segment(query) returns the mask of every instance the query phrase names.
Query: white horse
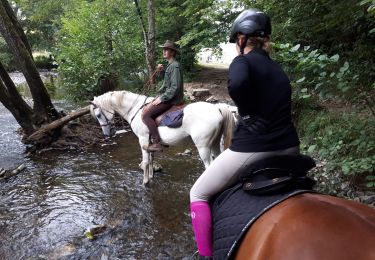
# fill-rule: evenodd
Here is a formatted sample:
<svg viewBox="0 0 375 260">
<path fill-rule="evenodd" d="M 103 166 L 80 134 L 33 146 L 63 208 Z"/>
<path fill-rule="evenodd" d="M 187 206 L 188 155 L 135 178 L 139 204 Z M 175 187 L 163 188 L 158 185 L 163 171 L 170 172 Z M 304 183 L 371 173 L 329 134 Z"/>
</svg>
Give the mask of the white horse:
<svg viewBox="0 0 375 260">
<path fill-rule="evenodd" d="M 161 142 L 166 145 L 175 145 L 185 138 L 191 137 L 198 150 L 200 156 L 206 168 L 221 152 L 220 146 L 220 142 L 222 135 L 224 138 L 224 147 L 229 146 L 230 141 L 234 124 L 234 119 L 230 110 L 224 105 L 215 105 L 204 102 L 198 102 L 187 105 L 184 109 L 184 114 L 182 126 L 178 128 L 171 128 L 164 126 L 159 126 L 158 130 L 161 138 Z M 110 136 L 110 125 L 116 112 L 128 122 L 134 133 L 139 139 L 139 143 L 142 151 L 142 160 L 140 167 L 144 171 L 143 184 L 147 184 L 153 176 L 153 153 L 149 153 L 141 148 L 149 143 L 149 131 L 147 127 L 141 119 L 142 109 L 145 105 L 153 100 L 153 97 L 148 97 L 126 91 L 109 92 L 97 97 L 91 102 L 90 109 L 92 116 L 98 120 L 105 136 Z"/>
</svg>

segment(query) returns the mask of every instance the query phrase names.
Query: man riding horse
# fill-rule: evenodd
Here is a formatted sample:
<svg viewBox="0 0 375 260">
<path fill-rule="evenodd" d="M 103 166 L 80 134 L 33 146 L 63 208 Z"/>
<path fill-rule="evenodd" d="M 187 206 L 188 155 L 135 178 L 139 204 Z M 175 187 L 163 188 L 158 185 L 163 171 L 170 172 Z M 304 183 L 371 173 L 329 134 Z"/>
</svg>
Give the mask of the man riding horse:
<svg viewBox="0 0 375 260">
<path fill-rule="evenodd" d="M 150 139 L 151 143 L 142 148 L 149 152 L 162 151 L 163 149 L 155 120 L 160 115 L 171 108 L 173 105 L 177 105 L 183 103 L 183 77 L 180 63 L 176 60 L 177 48 L 176 44 L 174 42 L 167 40 L 164 45 L 158 46 L 163 48 L 163 58 L 167 60 L 168 64 L 165 70 L 163 83 L 158 92 L 159 94 L 144 110 L 142 114 L 142 120 L 149 130 L 151 138 Z M 158 64 L 156 71 L 158 73 L 164 69 L 162 64 Z"/>
</svg>

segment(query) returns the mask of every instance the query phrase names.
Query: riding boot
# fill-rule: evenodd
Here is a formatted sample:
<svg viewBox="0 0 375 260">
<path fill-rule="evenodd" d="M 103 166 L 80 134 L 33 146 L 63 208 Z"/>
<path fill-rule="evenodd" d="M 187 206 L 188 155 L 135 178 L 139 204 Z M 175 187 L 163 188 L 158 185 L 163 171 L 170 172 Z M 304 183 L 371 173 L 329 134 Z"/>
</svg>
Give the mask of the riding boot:
<svg viewBox="0 0 375 260">
<path fill-rule="evenodd" d="M 142 148 L 148 152 L 159 152 L 163 150 L 163 147 L 161 143 L 160 138 L 158 134 L 156 134 L 156 137 L 151 137 L 150 139 L 151 143 L 147 145 L 144 145 Z"/>
<path fill-rule="evenodd" d="M 163 146 L 159 143 L 153 143 L 151 144 L 142 146 L 144 147 L 142 148 L 148 152 L 158 152 L 163 150 Z"/>
<path fill-rule="evenodd" d="M 200 259 L 210 259 L 209 257 L 212 257 L 212 220 L 210 207 L 208 202 L 202 201 L 197 201 L 190 204 L 193 229 L 199 254 Z M 202 257 L 207 257 L 209 258 L 200 258 Z"/>
</svg>

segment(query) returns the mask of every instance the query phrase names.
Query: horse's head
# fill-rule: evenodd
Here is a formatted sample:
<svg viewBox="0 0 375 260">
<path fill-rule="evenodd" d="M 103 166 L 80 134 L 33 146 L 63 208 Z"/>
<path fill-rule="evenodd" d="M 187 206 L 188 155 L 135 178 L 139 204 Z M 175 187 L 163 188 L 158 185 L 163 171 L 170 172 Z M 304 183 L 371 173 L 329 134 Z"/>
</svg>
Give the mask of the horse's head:
<svg viewBox="0 0 375 260">
<path fill-rule="evenodd" d="M 94 97 L 94 100 L 90 102 L 90 111 L 92 116 L 97 119 L 102 129 L 103 133 L 105 137 L 110 137 L 111 135 L 111 124 L 113 120 L 114 116 L 115 113 L 113 109 L 102 105 L 102 104 L 99 100 Z"/>
</svg>

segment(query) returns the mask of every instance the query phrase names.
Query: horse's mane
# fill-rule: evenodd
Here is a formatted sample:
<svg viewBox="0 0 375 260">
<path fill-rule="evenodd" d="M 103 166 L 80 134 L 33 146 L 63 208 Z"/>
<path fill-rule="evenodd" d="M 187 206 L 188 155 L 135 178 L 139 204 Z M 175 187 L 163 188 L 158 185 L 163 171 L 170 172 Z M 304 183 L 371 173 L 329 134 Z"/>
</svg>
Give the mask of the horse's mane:
<svg viewBox="0 0 375 260">
<path fill-rule="evenodd" d="M 113 92 L 108 92 L 99 96 L 95 97 L 94 98 L 93 103 L 102 109 L 108 111 L 113 111 L 112 103 L 113 105 L 113 103 L 117 106 L 121 105 L 122 101 L 123 98 L 126 93 L 126 91 L 111 91 Z M 90 106 L 90 113 L 95 119 L 95 115 L 93 109 L 95 108 L 92 106 Z"/>
<path fill-rule="evenodd" d="M 122 105 L 124 97 L 127 93 L 127 91 L 111 91 L 113 92 L 108 92 L 100 96 L 94 98 L 94 103 L 103 109 L 110 111 L 114 110 L 113 109 L 113 106 L 117 106 L 118 107 Z"/>
</svg>

